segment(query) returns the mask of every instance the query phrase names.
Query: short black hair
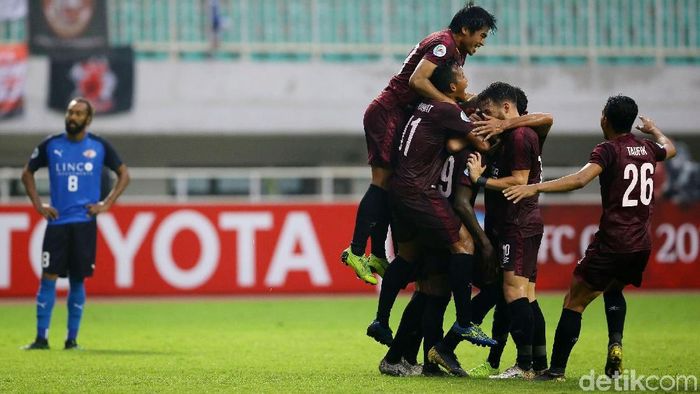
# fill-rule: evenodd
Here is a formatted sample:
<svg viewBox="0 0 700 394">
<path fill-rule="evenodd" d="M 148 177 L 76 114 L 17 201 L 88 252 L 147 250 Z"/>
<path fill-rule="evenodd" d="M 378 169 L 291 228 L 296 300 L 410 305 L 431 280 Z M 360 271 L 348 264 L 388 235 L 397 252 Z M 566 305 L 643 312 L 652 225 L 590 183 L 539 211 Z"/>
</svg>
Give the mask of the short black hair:
<svg viewBox="0 0 700 394">
<path fill-rule="evenodd" d="M 453 62 L 447 62 L 437 66 L 434 70 L 429 80 L 439 91 L 445 93 L 450 91 L 450 84 L 456 82 L 456 76 L 455 67 L 457 67 L 457 63 Z"/>
<path fill-rule="evenodd" d="M 519 115 L 523 115 L 527 114 L 528 98 L 524 91 L 519 87 L 514 87 L 516 95 L 516 105 Z"/>
<path fill-rule="evenodd" d="M 495 104 L 499 105 L 507 101 L 514 103 L 520 112 L 520 107 L 518 104 L 518 97 L 517 88 L 507 83 L 498 81 L 491 84 L 478 95 L 477 100 L 478 103 L 482 103 L 487 101 L 491 101 Z M 525 107 L 528 105 L 525 101 Z"/>
<path fill-rule="evenodd" d="M 638 114 L 638 107 L 635 101 L 630 97 L 622 95 L 610 96 L 603 110 L 603 113 L 611 127 L 618 133 L 626 133 L 630 132 Z"/>
<path fill-rule="evenodd" d="M 489 30 L 494 31 L 497 29 L 496 22 L 496 17 L 483 8 L 475 5 L 470 1 L 454 15 L 449 27 L 450 30 L 454 33 L 461 33 L 463 28 L 467 28 L 472 33 L 473 33 L 485 27 L 489 27 Z"/>
<path fill-rule="evenodd" d="M 94 111 L 93 107 L 89 100 L 83 97 L 76 97 L 72 99 L 69 103 L 74 101 L 77 102 L 86 104 L 88 110 L 88 114 L 89 118 L 93 118 Z"/>
</svg>

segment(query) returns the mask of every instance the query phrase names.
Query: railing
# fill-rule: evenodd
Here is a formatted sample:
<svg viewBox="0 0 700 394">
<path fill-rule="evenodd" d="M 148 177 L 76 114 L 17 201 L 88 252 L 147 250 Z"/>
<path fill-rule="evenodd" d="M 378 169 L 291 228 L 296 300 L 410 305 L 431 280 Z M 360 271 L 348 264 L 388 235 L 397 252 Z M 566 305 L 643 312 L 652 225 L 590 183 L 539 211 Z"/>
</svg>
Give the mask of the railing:
<svg viewBox="0 0 700 394">
<path fill-rule="evenodd" d="M 222 26 L 215 36 L 212 31 L 212 0 L 108 0 L 110 41 L 115 45 L 132 44 L 140 55 L 199 58 L 209 55 L 242 59 L 360 61 L 404 57 L 419 38 L 447 26 L 453 14 L 465 1 L 458 0 L 219 0 L 218 16 Z M 498 31 L 486 40 L 488 44 L 471 62 L 598 62 L 627 63 L 700 62 L 700 0 L 483 0 L 476 2 L 498 16 Z M 0 23 L 0 41 L 20 41 L 26 39 L 24 20 Z"/>
<path fill-rule="evenodd" d="M 229 201 L 253 203 L 314 201 L 323 202 L 358 202 L 369 185 L 370 172 L 368 167 L 305 167 L 223 168 L 162 168 L 130 168 L 131 183 L 122 199 L 126 201 L 186 202 Z M 10 203 L 27 202 L 20 180 L 21 168 L 0 168 L 0 203 Z M 597 183 L 593 182 L 588 187 L 574 193 L 545 195 L 541 201 L 554 202 L 595 202 L 599 200 Z M 578 167 L 544 167 L 545 179 L 552 179 L 577 171 Z M 49 190 L 47 170 L 41 169 L 35 175 L 38 191 L 46 196 Z"/>
</svg>

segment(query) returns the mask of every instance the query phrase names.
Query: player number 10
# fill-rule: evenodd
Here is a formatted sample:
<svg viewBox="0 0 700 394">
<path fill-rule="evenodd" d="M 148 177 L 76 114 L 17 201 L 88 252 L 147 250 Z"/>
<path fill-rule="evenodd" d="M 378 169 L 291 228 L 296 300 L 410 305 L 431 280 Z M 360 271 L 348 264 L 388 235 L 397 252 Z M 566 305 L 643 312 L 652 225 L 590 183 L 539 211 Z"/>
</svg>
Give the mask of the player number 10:
<svg viewBox="0 0 700 394">
<path fill-rule="evenodd" d="M 629 197 L 630 195 L 635 188 L 639 179 L 640 185 L 639 201 L 644 205 L 648 205 L 651 203 L 653 192 L 653 180 L 654 166 L 650 163 L 643 163 L 640 169 L 634 164 L 629 163 L 624 169 L 624 180 L 632 179 L 623 196 L 622 207 L 634 207 L 638 205 L 638 200 Z"/>
<path fill-rule="evenodd" d="M 68 182 L 67 187 L 68 191 L 73 192 L 77 191 L 78 189 L 78 177 L 75 175 L 69 175 L 68 178 Z"/>
</svg>

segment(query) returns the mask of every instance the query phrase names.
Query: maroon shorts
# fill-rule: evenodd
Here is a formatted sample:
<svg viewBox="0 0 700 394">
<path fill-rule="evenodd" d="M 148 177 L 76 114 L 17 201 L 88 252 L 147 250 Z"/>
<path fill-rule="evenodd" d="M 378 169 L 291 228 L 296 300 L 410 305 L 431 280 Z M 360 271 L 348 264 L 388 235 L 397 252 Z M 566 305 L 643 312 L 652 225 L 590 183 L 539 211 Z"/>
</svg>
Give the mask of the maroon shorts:
<svg viewBox="0 0 700 394">
<path fill-rule="evenodd" d="M 459 230 L 462 223 L 453 210 L 448 200 L 435 189 L 417 193 L 406 193 L 400 194 L 393 187 L 390 192 L 392 211 L 392 235 L 396 241 L 401 243 L 419 239 L 437 243 L 433 246 L 446 247 L 459 241 Z"/>
<path fill-rule="evenodd" d="M 630 253 L 618 253 L 600 252 L 598 243 L 593 242 L 587 249 L 585 255 L 579 262 L 574 271 L 574 276 L 588 284 L 593 289 L 599 291 L 603 291 L 614 281 L 618 281 L 625 285 L 631 284 L 638 288 L 642 282 L 642 276 L 647 264 L 650 254 L 650 250 L 639 251 Z"/>
<path fill-rule="evenodd" d="M 394 144 L 398 129 L 404 126 L 408 118 L 406 111 L 396 108 L 388 110 L 375 99 L 368 107 L 365 112 L 363 121 L 368 153 L 368 164 L 380 167 L 391 167 Z"/>
<path fill-rule="evenodd" d="M 512 271 L 517 276 L 528 278 L 530 282 L 535 283 L 537 274 L 537 260 L 539 248 L 542 238 L 542 234 L 524 238 L 519 236 L 511 237 L 504 237 L 499 240 L 499 254 L 502 267 L 504 271 Z"/>
</svg>

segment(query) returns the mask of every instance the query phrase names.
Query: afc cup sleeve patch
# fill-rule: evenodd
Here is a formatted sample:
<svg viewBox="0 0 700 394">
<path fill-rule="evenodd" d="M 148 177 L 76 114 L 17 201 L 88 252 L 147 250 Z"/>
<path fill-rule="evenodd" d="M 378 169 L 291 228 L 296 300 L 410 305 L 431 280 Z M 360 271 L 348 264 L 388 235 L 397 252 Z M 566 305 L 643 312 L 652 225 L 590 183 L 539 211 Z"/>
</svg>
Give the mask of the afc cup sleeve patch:
<svg viewBox="0 0 700 394">
<path fill-rule="evenodd" d="M 469 123 L 470 121 L 470 120 L 467 116 L 462 110 L 460 113 L 461 120 L 462 119 L 464 121 Z"/>
<path fill-rule="evenodd" d="M 32 159 L 33 159 L 37 158 L 39 154 L 39 150 L 37 146 L 32 152 L 31 156 L 29 157 Z"/>
<path fill-rule="evenodd" d="M 444 44 L 440 44 L 436 46 L 435 46 L 433 50 L 433 54 L 438 57 L 442 57 L 446 55 L 447 50 L 446 46 Z"/>
</svg>

